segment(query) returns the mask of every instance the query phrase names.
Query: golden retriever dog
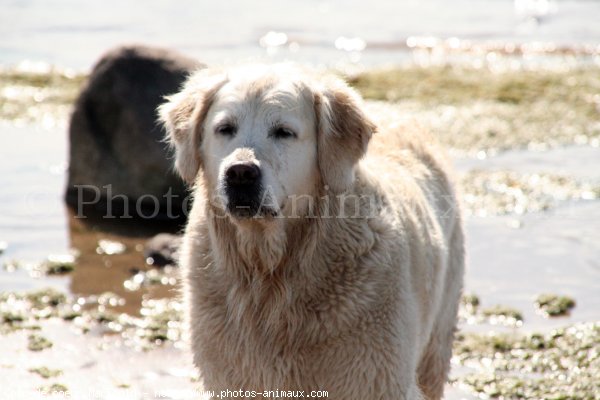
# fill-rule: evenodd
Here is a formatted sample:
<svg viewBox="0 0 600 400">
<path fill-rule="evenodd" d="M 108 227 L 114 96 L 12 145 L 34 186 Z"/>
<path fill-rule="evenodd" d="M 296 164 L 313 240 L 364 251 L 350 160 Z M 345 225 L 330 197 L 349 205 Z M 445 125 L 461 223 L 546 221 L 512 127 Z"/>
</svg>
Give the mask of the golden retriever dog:
<svg viewBox="0 0 600 400">
<path fill-rule="evenodd" d="M 175 168 L 193 188 L 194 199 L 182 246 L 180 263 L 184 274 L 186 306 L 193 356 L 206 390 L 213 390 L 222 397 L 271 398 L 327 391 L 328 399 L 441 399 L 447 377 L 464 267 L 463 231 L 454 190 L 444 156 L 431 137 L 413 127 L 373 121 L 366 112 L 359 96 L 338 78 L 324 76 L 285 64 L 236 67 L 229 70 L 207 69 L 193 74 L 180 92 L 168 98 L 159 111 L 175 153 Z"/>
</svg>

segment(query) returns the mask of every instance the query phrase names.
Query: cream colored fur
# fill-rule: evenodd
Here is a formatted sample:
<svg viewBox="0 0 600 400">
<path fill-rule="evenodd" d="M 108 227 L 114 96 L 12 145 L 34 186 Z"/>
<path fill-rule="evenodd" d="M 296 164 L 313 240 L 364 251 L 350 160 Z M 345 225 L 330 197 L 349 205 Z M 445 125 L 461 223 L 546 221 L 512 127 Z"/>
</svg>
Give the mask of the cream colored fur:
<svg viewBox="0 0 600 400">
<path fill-rule="evenodd" d="M 181 92 L 170 98 L 160 111 L 176 154 L 176 168 L 193 187 L 195 199 L 187 227 L 180 261 L 184 276 L 190 339 L 195 362 L 206 390 L 327 390 L 331 399 L 441 399 L 448 370 L 464 267 L 463 233 L 458 206 L 445 157 L 431 137 L 414 127 L 372 122 L 364 113 L 360 98 L 342 82 L 334 78 L 323 78 L 289 66 L 238 67 L 230 71 L 203 70 L 192 76 Z M 241 220 L 228 216 L 218 195 L 222 169 L 231 158 L 256 160 L 265 171 L 265 179 L 275 187 L 272 195 L 278 216 Z M 297 140 L 273 144 L 263 132 L 263 118 L 279 118 L 296 120 Z M 214 136 L 212 121 L 231 111 L 243 114 L 251 123 L 240 122 L 239 139 L 224 140 Z M 299 208 L 300 218 L 290 218 L 290 197 L 301 195 L 308 199 Z"/>
</svg>

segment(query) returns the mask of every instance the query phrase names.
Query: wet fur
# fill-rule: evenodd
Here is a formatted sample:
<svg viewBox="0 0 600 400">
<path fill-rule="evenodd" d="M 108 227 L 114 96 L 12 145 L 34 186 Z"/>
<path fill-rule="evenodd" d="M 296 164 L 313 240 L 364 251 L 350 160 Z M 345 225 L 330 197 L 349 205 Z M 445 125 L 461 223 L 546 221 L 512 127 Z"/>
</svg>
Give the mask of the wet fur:
<svg viewBox="0 0 600 400">
<path fill-rule="evenodd" d="M 182 92 L 171 98 L 160 110 L 176 154 L 177 169 L 194 188 L 195 201 L 187 225 L 180 262 L 184 274 L 186 307 L 194 358 L 206 390 L 328 390 L 329 399 L 440 399 L 446 382 L 464 266 L 463 232 L 457 203 L 444 155 L 428 135 L 414 127 L 370 122 L 357 95 L 338 79 L 316 78 L 306 73 L 296 74 L 305 93 L 298 97 L 313 104 L 318 168 L 314 194 L 316 218 L 279 219 L 239 225 L 226 218 L 213 217 L 220 212 L 208 199 L 214 183 L 205 175 L 201 164 L 219 161 L 199 157 L 198 144 L 202 139 L 203 118 L 211 104 L 211 99 L 228 77 L 220 72 L 203 71 L 192 77 Z M 339 213 L 368 212 L 369 207 L 377 208 L 371 218 L 325 218 Z M 285 80 L 274 71 L 252 85 L 257 91 L 275 76 Z M 327 200 L 340 195 L 363 196 L 361 202 Z"/>
</svg>

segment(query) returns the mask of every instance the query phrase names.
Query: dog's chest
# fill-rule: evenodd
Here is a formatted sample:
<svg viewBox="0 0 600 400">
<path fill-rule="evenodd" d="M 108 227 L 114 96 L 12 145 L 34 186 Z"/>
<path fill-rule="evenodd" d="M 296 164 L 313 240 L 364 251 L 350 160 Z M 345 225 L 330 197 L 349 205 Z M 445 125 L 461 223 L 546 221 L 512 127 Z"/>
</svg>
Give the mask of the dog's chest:
<svg viewBox="0 0 600 400">
<path fill-rule="evenodd" d="M 304 327 L 306 323 L 297 321 L 298 316 L 289 310 L 277 310 L 266 306 L 262 309 L 253 304 L 251 300 L 236 298 L 236 305 L 229 309 L 225 304 L 226 296 L 222 296 L 220 310 L 206 310 L 197 322 L 195 330 L 200 337 L 194 344 L 203 358 L 197 362 L 201 369 L 216 371 L 218 376 L 232 378 L 238 382 L 226 382 L 229 386 L 233 383 L 247 387 L 272 389 L 297 386 L 296 378 L 306 374 L 303 354 L 310 345 L 304 338 L 300 344 L 297 332 L 307 332 Z M 228 374 L 222 373 L 229 370 Z"/>
</svg>

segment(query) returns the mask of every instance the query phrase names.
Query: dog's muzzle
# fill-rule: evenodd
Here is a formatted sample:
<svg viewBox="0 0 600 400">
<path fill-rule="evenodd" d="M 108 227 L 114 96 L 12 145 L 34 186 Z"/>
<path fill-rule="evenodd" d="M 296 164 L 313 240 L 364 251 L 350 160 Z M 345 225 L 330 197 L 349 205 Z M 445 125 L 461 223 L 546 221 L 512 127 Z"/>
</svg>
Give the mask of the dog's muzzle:
<svg viewBox="0 0 600 400">
<path fill-rule="evenodd" d="M 261 193 L 262 195 L 261 172 L 259 166 L 252 162 L 236 162 L 228 167 L 225 171 L 225 192 L 227 199 L 227 209 L 233 216 L 246 218 L 256 216 L 259 212 L 261 208 Z"/>
</svg>

